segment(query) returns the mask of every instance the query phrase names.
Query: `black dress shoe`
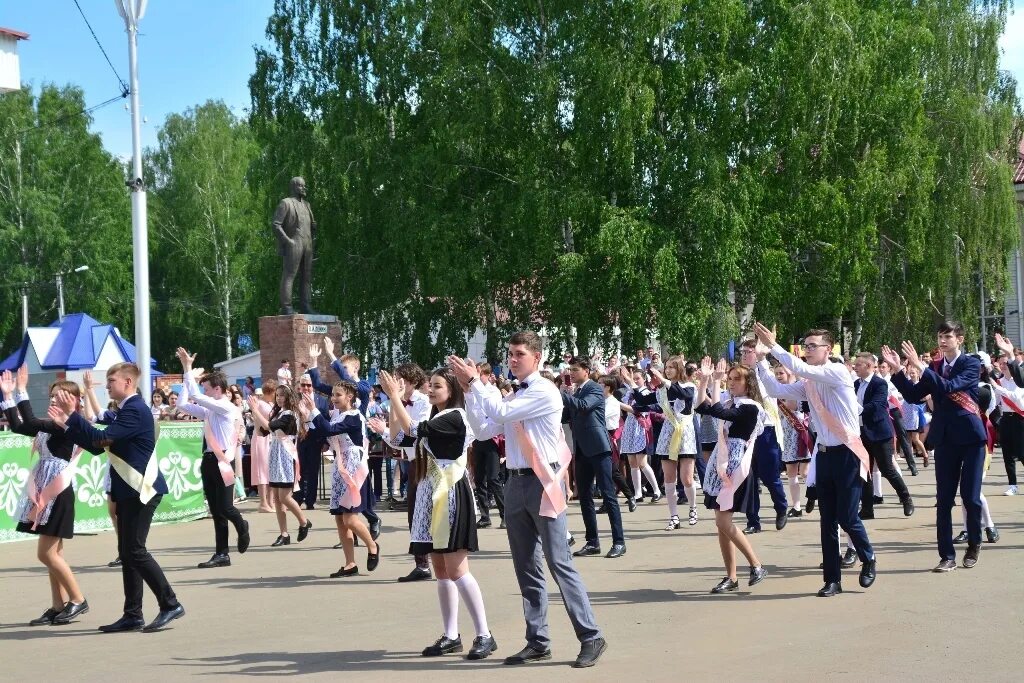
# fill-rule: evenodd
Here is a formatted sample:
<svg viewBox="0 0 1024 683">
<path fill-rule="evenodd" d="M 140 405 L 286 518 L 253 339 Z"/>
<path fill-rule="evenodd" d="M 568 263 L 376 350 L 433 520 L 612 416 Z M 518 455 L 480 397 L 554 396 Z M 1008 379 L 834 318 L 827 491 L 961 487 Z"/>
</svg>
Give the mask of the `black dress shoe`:
<svg viewBox="0 0 1024 683">
<path fill-rule="evenodd" d="M 662 499 L 662 494 L 658 493 L 657 493 L 650 497 L 650 503 L 656 503 Z"/>
<path fill-rule="evenodd" d="M 290 535 L 279 535 L 275 541 L 271 545 L 271 547 L 277 547 L 290 544 Z"/>
<path fill-rule="evenodd" d="M 507 529 L 506 523 L 504 518 L 501 518 L 499 525 L 499 529 Z"/>
<path fill-rule="evenodd" d="M 761 533 L 761 529 L 759 527 L 755 527 L 751 525 L 749 525 L 743 529 L 742 533 L 746 535 L 750 535 L 754 534 Z"/>
<path fill-rule="evenodd" d="M 612 559 L 616 558 L 621 557 L 626 554 L 626 546 L 623 544 L 614 544 L 609 551 L 604 557 Z"/>
<path fill-rule="evenodd" d="M 795 518 L 802 517 L 803 513 L 800 509 L 792 508 L 787 513 L 790 518 Z"/>
<path fill-rule="evenodd" d="M 902 502 L 905 517 L 908 517 L 913 515 L 915 511 L 915 507 L 912 499 L 908 497 L 905 501 Z"/>
<path fill-rule="evenodd" d="M 346 577 L 355 576 L 359 574 L 358 566 L 354 566 L 347 569 L 341 568 L 337 571 L 330 574 L 329 576 L 332 578 L 341 578 Z"/>
<path fill-rule="evenodd" d="M 119 557 L 114 559 L 114 560 L 107 563 L 108 568 L 109 567 L 120 567 L 122 564 L 121 558 Z"/>
<path fill-rule="evenodd" d="M 859 583 L 862 588 L 869 588 L 874 583 L 876 576 L 876 560 L 873 558 L 863 563 L 859 576 Z"/>
<path fill-rule="evenodd" d="M 968 535 L 966 530 L 962 530 L 953 540 L 953 544 L 966 544 L 968 541 Z"/>
<path fill-rule="evenodd" d="M 969 545 L 964 555 L 963 564 L 963 568 L 973 568 L 977 563 L 979 558 L 981 546 L 979 545 Z"/>
<path fill-rule="evenodd" d="M 944 559 L 934 568 L 933 568 L 932 572 L 937 573 L 944 573 L 954 571 L 957 567 L 955 559 Z"/>
<path fill-rule="evenodd" d="M 202 562 L 197 565 L 198 568 L 208 568 L 225 567 L 231 565 L 230 557 L 226 554 L 214 554 L 208 561 Z"/>
<path fill-rule="evenodd" d="M 710 591 L 713 594 L 720 594 L 728 592 L 733 592 L 737 590 L 739 586 L 738 581 L 733 580 L 728 577 L 726 577 Z"/>
<path fill-rule="evenodd" d="M 69 623 L 79 616 L 88 612 L 89 608 L 87 600 L 83 600 L 83 602 L 76 605 L 75 603 L 69 601 L 65 606 L 63 610 L 53 618 L 53 624 L 58 625 L 63 625 Z"/>
<path fill-rule="evenodd" d="M 872 499 L 873 504 L 883 504 L 885 499 L 881 496 L 874 495 L 873 494 Z"/>
<path fill-rule="evenodd" d="M 370 525 L 370 532 L 372 540 L 375 540 L 380 536 L 381 532 L 381 523 L 379 521 Z"/>
<path fill-rule="evenodd" d="M 496 642 L 492 635 L 486 636 L 476 636 L 466 658 L 469 660 L 477 660 L 484 659 L 494 652 L 498 649 Z"/>
<path fill-rule="evenodd" d="M 750 570 L 750 577 L 748 583 L 748 587 L 752 587 L 763 581 L 767 575 L 767 570 L 762 566 L 757 567 L 752 567 Z"/>
<path fill-rule="evenodd" d="M 312 523 L 311 520 L 307 520 L 306 524 L 301 526 L 298 531 L 297 542 L 302 542 L 308 535 L 309 531 L 312 527 Z"/>
<path fill-rule="evenodd" d="M 1000 536 L 999 532 L 997 528 L 993 526 L 994 527 L 987 527 L 984 529 L 987 539 L 987 543 L 995 543 L 999 541 Z"/>
<path fill-rule="evenodd" d="M 377 549 L 376 553 L 369 553 L 368 549 L 366 569 L 369 573 L 375 570 L 379 564 L 380 554 L 380 550 L 379 543 L 377 543 Z"/>
<path fill-rule="evenodd" d="M 859 514 L 859 518 L 863 521 L 870 520 L 874 520 L 875 518 L 873 508 L 872 510 L 862 509 Z"/>
<path fill-rule="evenodd" d="M 808 498 L 804 507 L 804 510 L 808 513 L 812 513 L 816 504 L 816 500 L 812 498 Z"/>
<path fill-rule="evenodd" d="M 842 593 L 842 589 L 840 583 L 836 582 L 827 582 L 817 593 L 817 597 L 831 597 L 836 595 Z"/>
<path fill-rule="evenodd" d="M 551 653 L 550 649 L 537 649 L 527 645 L 523 650 L 504 659 L 504 664 L 509 665 L 519 665 L 531 662 L 546 660 L 551 659 Z"/>
<path fill-rule="evenodd" d="M 580 652 L 572 667 L 575 668 L 586 668 L 593 667 L 607 648 L 607 644 L 604 638 L 599 637 L 582 643 Z"/>
<path fill-rule="evenodd" d="M 628 498 L 627 501 L 628 510 L 629 512 L 633 512 L 635 511 L 637 507 L 636 503 L 632 498 Z"/>
<path fill-rule="evenodd" d="M 461 638 L 457 636 L 454 640 L 443 635 L 432 645 L 425 648 L 422 652 L 422 656 L 427 657 L 434 657 L 456 652 L 460 652 L 464 649 L 461 642 Z"/>
<path fill-rule="evenodd" d="M 52 608 L 49 608 L 39 617 L 30 621 L 28 625 L 32 626 L 51 625 L 54 623 L 54 619 L 57 615 L 62 613 L 63 609 L 59 610 Z"/>
<path fill-rule="evenodd" d="M 593 545 L 588 542 L 579 550 L 573 553 L 573 557 L 580 557 L 598 555 L 603 554 L 599 546 Z"/>
<path fill-rule="evenodd" d="M 99 626 L 98 630 L 108 633 L 119 632 L 137 631 L 142 629 L 145 625 L 144 620 L 140 617 L 130 617 L 125 615 L 118 620 L 111 624 Z"/>
<path fill-rule="evenodd" d="M 840 562 L 841 567 L 846 568 L 851 568 L 857 563 L 858 557 L 856 551 L 850 548 L 847 548 Z"/>
<path fill-rule="evenodd" d="M 240 554 L 244 554 L 249 547 L 250 543 L 249 524 L 246 520 L 242 520 L 243 526 L 243 530 L 238 534 L 237 549 Z"/>
<path fill-rule="evenodd" d="M 412 582 L 416 581 L 427 580 L 432 577 L 431 572 L 427 569 L 415 567 L 409 574 L 398 579 L 399 582 Z"/>
<path fill-rule="evenodd" d="M 493 525 L 488 517 L 482 517 L 477 520 L 477 529 L 489 528 Z"/>
<path fill-rule="evenodd" d="M 598 507 L 595 511 L 596 514 L 607 514 L 608 511 L 606 506 L 603 503 L 602 505 Z"/>
<path fill-rule="evenodd" d="M 315 509 L 315 506 L 312 504 L 308 504 L 304 506 L 304 509 L 308 511 L 311 511 Z"/>
<path fill-rule="evenodd" d="M 169 610 L 159 612 L 156 618 L 142 629 L 145 632 L 153 632 L 161 630 L 167 626 L 172 621 L 185 615 L 185 611 L 182 605 L 178 605 Z"/>
<path fill-rule="evenodd" d="M 786 525 L 788 521 L 788 517 L 786 511 L 779 513 L 777 512 L 775 525 L 777 530 L 782 530 Z"/>
</svg>

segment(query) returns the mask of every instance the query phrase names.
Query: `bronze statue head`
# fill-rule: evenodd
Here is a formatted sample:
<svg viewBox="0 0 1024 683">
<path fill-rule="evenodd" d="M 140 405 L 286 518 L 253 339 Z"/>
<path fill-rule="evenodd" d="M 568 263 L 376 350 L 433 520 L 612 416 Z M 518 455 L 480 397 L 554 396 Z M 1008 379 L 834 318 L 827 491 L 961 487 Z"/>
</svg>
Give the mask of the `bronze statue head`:
<svg viewBox="0 0 1024 683">
<path fill-rule="evenodd" d="M 291 192 L 292 196 L 303 200 L 306 196 L 306 185 L 305 180 L 301 177 L 295 177 L 291 179 Z"/>
</svg>

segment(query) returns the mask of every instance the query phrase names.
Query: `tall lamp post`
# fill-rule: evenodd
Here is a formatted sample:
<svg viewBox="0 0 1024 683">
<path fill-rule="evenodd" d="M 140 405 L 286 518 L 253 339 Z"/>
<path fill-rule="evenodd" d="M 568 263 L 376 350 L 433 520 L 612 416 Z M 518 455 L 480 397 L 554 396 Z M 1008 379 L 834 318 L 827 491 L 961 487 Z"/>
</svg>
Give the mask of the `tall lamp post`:
<svg viewBox="0 0 1024 683">
<path fill-rule="evenodd" d="M 63 321 L 65 314 L 65 308 L 63 282 L 63 276 L 69 274 L 83 272 L 89 270 L 89 265 L 82 265 L 70 271 L 59 272 L 55 276 L 58 293 L 58 317 L 59 321 Z M 22 314 L 27 322 L 27 312 Z M 27 303 L 23 308 L 27 311 Z"/>
<path fill-rule="evenodd" d="M 129 73 L 132 138 L 132 177 L 126 182 L 131 194 L 133 242 L 135 332 L 136 362 L 141 372 L 138 383 L 148 403 L 151 387 L 149 301 L 147 199 L 142 173 L 142 157 L 140 133 L 139 88 L 137 50 L 138 24 L 145 12 L 147 0 L 114 0 L 117 8 L 125 23 L 129 47 Z"/>
</svg>

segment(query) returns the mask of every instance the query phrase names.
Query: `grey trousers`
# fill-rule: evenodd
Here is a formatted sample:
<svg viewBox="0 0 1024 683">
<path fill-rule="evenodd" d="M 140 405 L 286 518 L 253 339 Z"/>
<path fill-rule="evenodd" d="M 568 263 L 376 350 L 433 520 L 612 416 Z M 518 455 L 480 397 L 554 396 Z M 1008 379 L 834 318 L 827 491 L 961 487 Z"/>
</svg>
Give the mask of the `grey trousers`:
<svg viewBox="0 0 1024 683">
<path fill-rule="evenodd" d="M 561 592 L 564 605 L 580 643 L 601 637 L 601 632 L 596 623 L 587 591 L 572 561 L 567 540 L 568 535 L 565 512 L 553 519 L 539 515 L 542 492 L 540 481 L 534 476 L 510 475 L 505 487 L 505 519 L 513 563 L 523 600 L 527 645 L 537 649 L 547 649 L 550 644 L 548 620 L 548 593 L 542 565 L 542 552 L 550 572 Z"/>
</svg>

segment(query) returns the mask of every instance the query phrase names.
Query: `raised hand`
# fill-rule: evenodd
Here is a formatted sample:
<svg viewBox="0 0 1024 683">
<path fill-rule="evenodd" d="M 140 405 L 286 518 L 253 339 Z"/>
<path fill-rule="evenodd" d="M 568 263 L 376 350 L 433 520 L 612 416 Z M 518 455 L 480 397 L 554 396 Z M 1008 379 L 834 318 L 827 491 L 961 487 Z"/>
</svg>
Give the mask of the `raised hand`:
<svg viewBox="0 0 1024 683">
<path fill-rule="evenodd" d="M 60 409 L 66 414 L 69 415 L 78 410 L 78 399 L 67 391 L 63 390 L 58 390 L 53 400 L 53 404 Z"/>
<path fill-rule="evenodd" d="M 9 400 L 14 397 L 15 383 L 14 377 L 9 370 L 5 370 L 0 377 L 0 389 L 3 393 L 5 398 Z"/>
<path fill-rule="evenodd" d="M 465 390 L 473 380 L 479 378 L 479 372 L 476 366 L 467 362 L 459 356 L 451 355 L 446 359 L 449 365 Z"/>
<path fill-rule="evenodd" d="M 62 428 L 65 427 L 69 415 L 55 405 L 49 405 L 47 412 L 48 416 L 57 426 Z"/>
<path fill-rule="evenodd" d="M 317 362 L 321 354 L 321 350 L 319 345 L 314 343 L 309 346 L 309 353 L 311 360 L 310 367 L 317 367 Z"/>
<path fill-rule="evenodd" d="M 246 400 L 249 406 L 251 411 L 255 412 L 259 412 L 260 405 L 261 401 L 255 394 L 251 394 Z"/>
<path fill-rule="evenodd" d="M 661 385 L 668 385 L 669 383 L 665 378 L 663 374 L 657 369 L 652 366 L 648 366 L 648 371 L 657 381 Z"/>
<path fill-rule="evenodd" d="M 18 391 L 23 393 L 27 391 L 28 381 L 28 366 L 23 364 L 17 369 L 16 378 L 16 384 Z"/>
<path fill-rule="evenodd" d="M 367 419 L 367 424 L 371 431 L 377 434 L 383 434 L 387 429 L 387 425 L 384 420 L 378 417 Z"/>
<path fill-rule="evenodd" d="M 192 368 L 192 366 L 197 354 L 192 354 L 190 355 L 186 349 L 182 347 L 178 347 L 176 350 L 176 355 L 182 365 L 184 372 L 189 372 Z"/>
<path fill-rule="evenodd" d="M 907 359 L 908 363 L 916 367 L 922 371 L 926 368 L 925 364 L 920 358 L 915 348 L 911 342 L 905 340 L 901 343 L 903 354 Z"/>
<path fill-rule="evenodd" d="M 881 356 L 891 368 L 893 373 L 899 372 L 902 365 L 900 357 L 896 352 L 887 345 L 883 345 L 881 348 Z"/>
<path fill-rule="evenodd" d="M 753 331 L 757 339 L 769 349 L 775 346 L 776 342 L 776 334 L 774 330 L 770 329 L 758 321 L 754 323 Z"/>
<path fill-rule="evenodd" d="M 1008 357 L 1012 359 L 1014 356 L 1014 348 L 1011 341 L 999 333 L 995 333 L 994 337 L 996 346 L 1002 352 Z"/>
<path fill-rule="evenodd" d="M 334 352 L 335 346 L 333 341 L 328 336 L 324 336 L 324 349 L 329 357 L 333 360 L 335 357 Z"/>
<path fill-rule="evenodd" d="M 312 396 L 308 395 L 303 395 L 300 401 L 300 408 L 303 409 L 306 415 L 311 415 L 316 408 Z"/>
<path fill-rule="evenodd" d="M 714 378 L 717 382 L 726 379 L 728 372 L 728 364 L 725 358 L 720 358 L 715 367 Z"/>
<path fill-rule="evenodd" d="M 714 374 L 714 368 L 710 356 L 705 356 L 702 360 L 698 371 L 703 384 L 706 384 L 708 380 L 710 380 Z"/>
<path fill-rule="evenodd" d="M 404 394 L 404 382 L 386 371 L 381 370 L 378 378 L 382 389 L 387 396 L 393 401 L 402 401 Z"/>
<path fill-rule="evenodd" d="M 83 374 L 83 388 L 87 391 L 94 389 L 95 385 L 92 375 L 91 370 L 85 370 Z"/>
</svg>

